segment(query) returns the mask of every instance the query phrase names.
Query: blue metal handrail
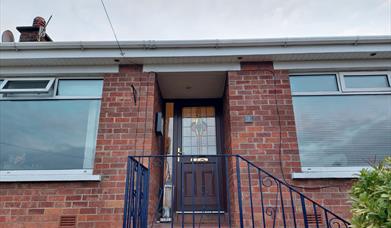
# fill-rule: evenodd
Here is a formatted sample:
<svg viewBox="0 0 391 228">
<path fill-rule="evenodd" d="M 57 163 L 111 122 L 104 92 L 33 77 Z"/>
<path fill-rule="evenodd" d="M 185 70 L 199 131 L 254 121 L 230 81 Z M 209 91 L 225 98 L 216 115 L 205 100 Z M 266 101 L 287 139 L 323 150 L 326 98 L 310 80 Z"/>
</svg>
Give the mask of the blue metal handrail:
<svg viewBox="0 0 391 228">
<path fill-rule="evenodd" d="M 216 202 L 217 212 L 214 216 L 215 227 L 261 227 L 265 228 L 290 227 L 319 228 L 323 227 L 330 228 L 348 228 L 350 223 L 330 210 L 304 195 L 292 186 L 259 167 L 241 155 L 208 155 L 201 158 L 215 158 L 213 163 L 200 163 L 198 169 L 202 169 L 203 164 L 214 164 L 215 180 L 217 184 Z M 156 221 L 148 221 L 148 213 L 153 213 L 158 208 L 151 208 L 148 201 L 149 185 L 153 183 L 161 183 L 161 180 L 150 178 L 150 167 L 161 168 L 161 173 L 168 168 L 172 173 L 171 182 L 173 186 L 171 202 L 171 217 L 166 227 L 190 227 L 201 227 L 204 217 L 211 216 L 211 211 L 205 210 L 207 202 L 203 202 L 202 210 L 194 208 L 195 167 L 194 159 L 201 156 L 189 155 L 147 155 L 145 156 L 129 156 L 126 183 L 124 217 L 124 228 L 145 228 L 153 226 Z M 184 211 L 184 181 L 183 168 L 184 160 L 191 164 L 190 183 L 192 189 L 191 198 L 192 210 Z M 208 193 L 203 191 L 201 201 L 205 201 Z M 181 172 L 174 172 L 174 166 L 178 166 Z M 220 171 L 222 175 L 216 175 Z M 176 187 L 176 179 L 179 183 Z M 219 213 L 224 210 L 224 214 Z"/>
<path fill-rule="evenodd" d="M 149 169 L 147 168 L 139 161 L 132 157 L 128 157 L 127 166 L 126 187 L 125 194 L 124 217 L 123 228 L 146 228 L 148 219 L 148 211 L 149 182 Z"/>
</svg>

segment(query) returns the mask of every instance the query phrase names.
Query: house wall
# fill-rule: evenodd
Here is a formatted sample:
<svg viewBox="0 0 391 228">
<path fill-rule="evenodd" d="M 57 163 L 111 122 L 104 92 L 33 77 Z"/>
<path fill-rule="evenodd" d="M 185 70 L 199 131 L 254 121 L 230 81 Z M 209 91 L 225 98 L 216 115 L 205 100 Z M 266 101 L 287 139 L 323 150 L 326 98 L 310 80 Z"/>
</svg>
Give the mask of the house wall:
<svg viewBox="0 0 391 228">
<path fill-rule="evenodd" d="M 127 155 L 147 155 L 157 153 L 158 145 L 158 139 L 154 132 L 154 125 L 155 113 L 161 109 L 155 73 L 142 73 L 142 66 L 138 65 L 120 66 L 120 73 L 105 75 L 95 160 L 94 174 L 102 175 L 102 182 L 59 182 L 13 183 L 0 183 L 0 228 L 36 228 L 59 227 L 60 216 L 77 216 L 77 228 L 90 227 L 96 228 L 122 227 L 126 168 Z M 157 195 L 157 185 L 150 185 L 151 203 L 155 203 Z M 135 106 L 131 84 L 137 89 L 140 97 L 139 103 Z M 152 181 L 157 177 L 155 171 L 151 176 Z M 150 216 L 154 213 L 150 210 Z"/>
<path fill-rule="evenodd" d="M 301 171 L 293 108 L 288 71 L 274 70 L 272 62 L 261 62 L 259 63 L 242 63 L 240 71 L 228 72 L 226 91 L 224 99 L 225 121 L 225 152 L 233 154 L 239 154 L 251 161 L 264 170 L 283 180 L 282 169 L 287 183 L 308 188 L 296 188 L 300 191 L 344 218 L 350 218 L 350 208 L 348 191 L 351 187 L 352 181 L 347 179 L 343 180 L 339 179 L 305 180 L 300 181 L 291 179 L 291 173 Z M 251 217 L 249 211 L 249 192 L 247 175 L 242 178 L 242 194 L 245 211 L 245 226 L 250 226 Z M 232 217 L 238 224 L 238 206 L 236 200 L 231 200 L 233 211 Z M 256 223 L 261 224 L 260 204 L 256 203 L 254 207 Z M 252 194 L 254 199 L 260 199 L 259 188 L 256 181 L 252 186 Z M 231 192 L 237 200 L 237 186 L 236 181 L 231 181 Z M 231 180 L 236 180 L 235 165 L 231 163 Z M 276 205 L 272 198 L 276 195 L 271 194 L 266 200 L 270 206 Z M 246 115 L 253 116 L 254 122 L 245 124 L 244 119 Z M 276 193 L 277 189 L 272 187 L 262 190 Z M 283 192 L 287 199 L 289 192 Z M 244 174 L 247 167 L 242 167 Z M 281 130 L 281 146 L 280 143 L 280 128 Z M 278 105 L 278 112 L 277 114 L 276 101 Z M 257 174 L 252 169 L 253 174 Z"/>
<path fill-rule="evenodd" d="M 160 149 L 160 138 L 154 134 L 155 113 L 163 109 L 155 73 L 143 73 L 140 65 L 120 66 L 120 73 L 105 75 L 95 162 L 94 173 L 102 176 L 102 182 L 53 182 L 31 183 L 0 183 L 0 227 L 24 227 L 28 228 L 37 227 L 41 228 L 58 227 L 60 216 L 77 216 L 77 227 L 122 227 L 127 155 L 157 154 Z M 353 181 L 331 179 L 298 181 L 291 179 L 291 172 L 300 172 L 300 163 L 289 80 L 287 71 L 274 70 L 272 62 L 262 62 L 260 63 L 242 63 L 240 71 L 228 72 L 224 102 L 224 152 L 231 154 L 240 154 L 262 168 L 276 176 L 282 178 L 281 166 L 284 171 L 286 180 L 292 184 L 311 187 L 312 189 L 297 189 L 343 217 L 349 218 L 348 192 Z M 149 219 L 153 219 L 159 195 L 158 190 L 161 171 L 152 167 L 151 174 Z M 234 222 L 238 222 L 237 196 L 234 167 L 231 162 L 230 173 L 230 180 L 232 215 Z M 246 217 L 245 226 L 249 226 L 249 202 L 244 200 Z M 135 106 L 131 86 L 136 88 L 140 97 L 139 101 Z M 247 114 L 254 117 L 253 123 L 244 123 L 244 118 Z M 249 188 L 243 188 L 243 199 L 249 199 Z M 276 100 L 279 108 L 280 122 L 277 115 Z M 256 212 L 259 219 L 260 208 L 258 204 Z M 255 183 L 253 192 L 259 192 L 258 188 Z M 247 184 L 244 176 L 241 183 Z M 313 188 L 327 185 L 327 188 Z M 272 193 L 277 190 L 270 188 Z M 280 127 L 282 137 L 280 142 Z M 281 145 L 281 157 L 279 150 Z"/>
</svg>

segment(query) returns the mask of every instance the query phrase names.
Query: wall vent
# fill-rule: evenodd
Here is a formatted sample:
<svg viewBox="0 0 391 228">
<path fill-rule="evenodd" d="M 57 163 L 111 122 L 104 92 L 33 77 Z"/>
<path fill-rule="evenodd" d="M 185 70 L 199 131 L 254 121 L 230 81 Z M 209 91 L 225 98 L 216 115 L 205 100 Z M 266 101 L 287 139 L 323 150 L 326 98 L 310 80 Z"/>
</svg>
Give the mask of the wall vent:
<svg viewBox="0 0 391 228">
<path fill-rule="evenodd" d="M 312 213 L 314 214 L 307 214 L 307 218 L 308 224 L 317 224 L 317 221 L 319 225 L 322 225 L 323 223 L 322 214 L 318 213 L 316 214 Z"/>
<path fill-rule="evenodd" d="M 72 227 L 76 227 L 76 216 L 61 216 L 60 220 L 60 224 L 59 227 L 68 227 L 68 228 Z"/>
</svg>

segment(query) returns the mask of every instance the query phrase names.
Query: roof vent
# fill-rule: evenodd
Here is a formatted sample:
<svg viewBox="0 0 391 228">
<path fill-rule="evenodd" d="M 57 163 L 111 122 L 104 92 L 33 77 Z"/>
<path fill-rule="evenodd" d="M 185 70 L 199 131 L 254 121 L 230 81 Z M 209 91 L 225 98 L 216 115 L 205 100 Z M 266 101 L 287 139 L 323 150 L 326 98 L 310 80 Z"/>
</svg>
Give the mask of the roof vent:
<svg viewBox="0 0 391 228">
<path fill-rule="evenodd" d="M 308 224 L 316 224 L 321 225 L 323 224 L 322 215 L 320 213 L 314 214 L 315 213 L 311 214 L 307 214 L 307 218 Z"/>
<path fill-rule="evenodd" d="M 14 42 L 14 38 L 13 33 L 9 30 L 7 30 L 3 32 L 2 35 L 2 40 L 0 41 L 5 42 Z"/>
<path fill-rule="evenodd" d="M 76 216 L 61 216 L 60 221 L 60 225 L 58 226 L 62 228 L 64 227 L 68 228 L 72 227 L 76 227 Z"/>
</svg>

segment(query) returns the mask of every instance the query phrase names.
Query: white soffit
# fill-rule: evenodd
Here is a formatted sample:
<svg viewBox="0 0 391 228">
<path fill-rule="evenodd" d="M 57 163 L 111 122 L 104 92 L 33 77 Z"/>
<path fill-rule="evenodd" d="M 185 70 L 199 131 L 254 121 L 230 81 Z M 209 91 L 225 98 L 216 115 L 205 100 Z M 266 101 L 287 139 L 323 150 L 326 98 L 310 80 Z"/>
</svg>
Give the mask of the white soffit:
<svg viewBox="0 0 391 228">
<path fill-rule="evenodd" d="M 82 65 L 80 66 L 8 66 L 0 67 L 0 76 L 23 76 L 27 75 L 31 76 L 38 75 L 36 76 L 49 75 L 70 75 L 74 76 L 78 74 L 82 75 L 89 74 L 94 75 L 98 74 L 111 73 L 115 73 L 119 72 L 119 65 L 99 65 L 101 66 L 93 65 L 94 66 L 86 65 Z"/>
<path fill-rule="evenodd" d="M 220 63 L 188 64 L 147 64 L 143 65 L 143 71 L 146 72 L 209 72 L 230 71 L 235 71 L 240 70 L 240 64 L 239 62 L 237 63 Z"/>
<path fill-rule="evenodd" d="M 217 98 L 221 98 L 223 95 L 225 86 L 226 74 L 225 72 L 193 72 L 181 73 L 175 72 L 173 73 L 158 73 L 158 81 L 160 90 L 163 98 L 168 99 L 196 99 Z"/>
<path fill-rule="evenodd" d="M 326 70 L 324 71 L 331 70 L 391 70 L 391 59 L 368 59 L 366 60 L 338 60 L 316 61 L 277 61 L 273 62 L 274 68 L 282 70 L 289 70 L 293 72 L 298 71 L 319 71 Z"/>
</svg>

